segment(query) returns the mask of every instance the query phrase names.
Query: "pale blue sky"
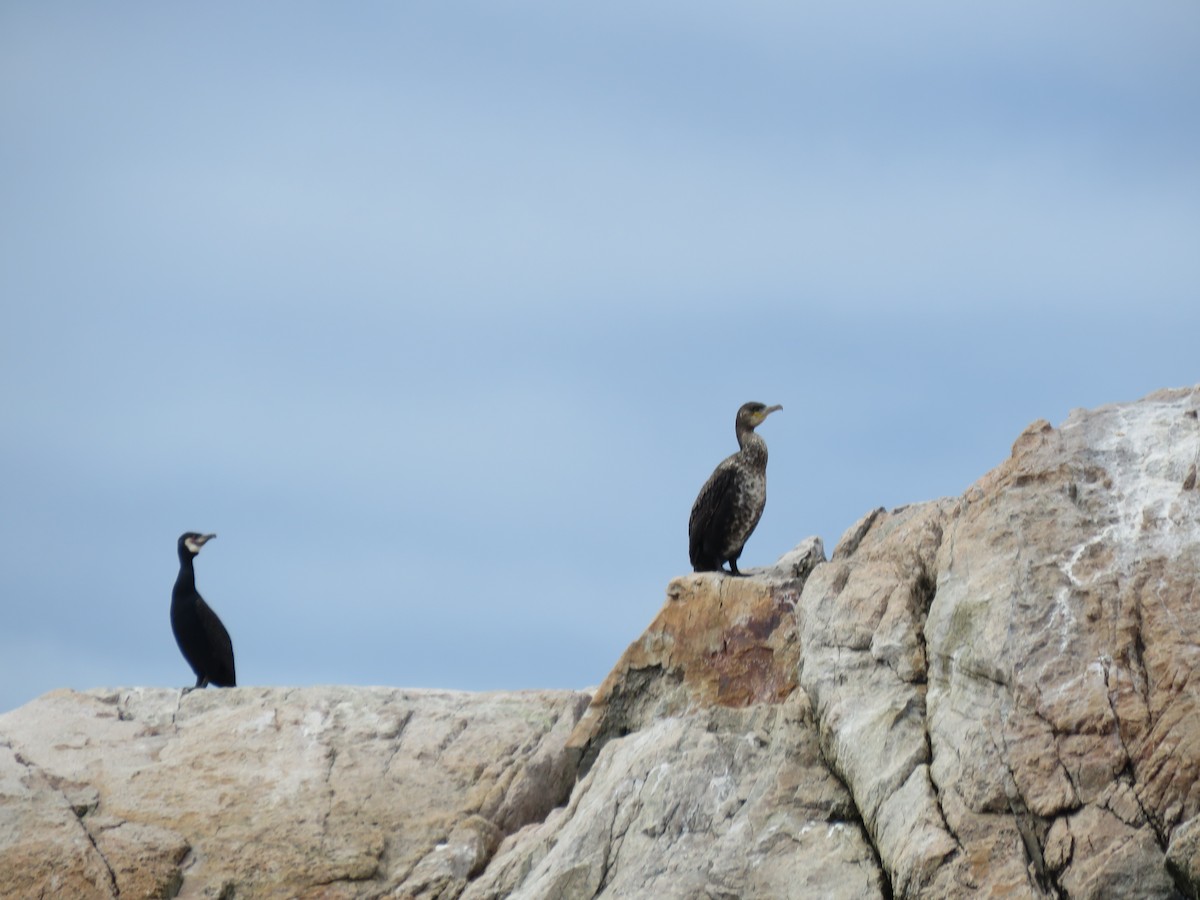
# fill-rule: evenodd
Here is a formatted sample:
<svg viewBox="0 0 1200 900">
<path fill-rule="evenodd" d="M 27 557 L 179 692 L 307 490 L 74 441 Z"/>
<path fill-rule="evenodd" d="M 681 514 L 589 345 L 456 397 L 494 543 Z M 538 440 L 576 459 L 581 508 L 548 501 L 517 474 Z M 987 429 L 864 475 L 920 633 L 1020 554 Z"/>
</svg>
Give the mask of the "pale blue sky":
<svg viewBox="0 0 1200 900">
<path fill-rule="evenodd" d="M 784 405 L 761 429 L 771 449 L 768 508 L 741 565 L 765 565 L 812 533 L 832 544 L 866 510 L 957 494 L 1001 459 L 1027 422 L 1200 380 L 1200 6 L 1154 1 L 1003 4 L 435 3 L 3 4 L 0 8 L 0 466 L 0 710 L 59 686 L 191 684 L 167 621 L 177 536 L 186 529 L 219 533 L 197 561 L 198 587 L 231 630 L 242 684 L 354 683 L 467 689 L 595 685 L 660 607 L 668 579 L 687 571 L 687 511 L 712 466 L 734 449 L 733 412 L 746 399 Z"/>
</svg>

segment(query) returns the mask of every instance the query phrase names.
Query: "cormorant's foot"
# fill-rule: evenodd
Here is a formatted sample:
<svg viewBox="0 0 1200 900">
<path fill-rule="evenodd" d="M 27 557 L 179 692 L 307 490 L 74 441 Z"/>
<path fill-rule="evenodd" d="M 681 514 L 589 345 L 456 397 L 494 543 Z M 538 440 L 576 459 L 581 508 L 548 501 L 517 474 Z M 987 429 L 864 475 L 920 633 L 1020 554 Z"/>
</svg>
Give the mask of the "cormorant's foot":
<svg viewBox="0 0 1200 900">
<path fill-rule="evenodd" d="M 185 695 L 197 689 L 197 686 L 186 686 L 181 689 L 181 696 Z"/>
</svg>

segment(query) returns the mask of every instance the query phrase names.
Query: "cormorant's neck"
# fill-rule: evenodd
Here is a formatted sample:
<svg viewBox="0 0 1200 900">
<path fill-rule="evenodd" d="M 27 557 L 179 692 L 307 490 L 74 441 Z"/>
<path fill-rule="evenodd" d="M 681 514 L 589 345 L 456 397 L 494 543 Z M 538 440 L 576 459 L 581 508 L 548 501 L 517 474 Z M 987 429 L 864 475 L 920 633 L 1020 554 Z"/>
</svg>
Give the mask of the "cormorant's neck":
<svg viewBox="0 0 1200 900">
<path fill-rule="evenodd" d="M 742 456 L 748 459 L 757 466 L 765 467 L 767 460 L 767 447 L 765 441 L 752 428 L 742 428 L 737 430 L 737 436 Z"/>
<path fill-rule="evenodd" d="M 195 579 L 193 563 L 194 557 L 190 554 L 184 552 L 179 554 L 180 560 L 180 568 L 176 583 L 176 587 L 195 587 Z"/>
</svg>

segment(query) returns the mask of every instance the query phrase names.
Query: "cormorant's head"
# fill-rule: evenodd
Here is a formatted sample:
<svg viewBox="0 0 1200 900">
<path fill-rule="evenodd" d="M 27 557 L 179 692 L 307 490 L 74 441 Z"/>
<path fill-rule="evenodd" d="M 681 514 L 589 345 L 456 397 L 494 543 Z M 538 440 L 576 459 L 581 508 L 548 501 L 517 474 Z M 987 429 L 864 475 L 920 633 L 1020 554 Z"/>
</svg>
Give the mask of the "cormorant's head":
<svg viewBox="0 0 1200 900">
<path fill-rule="evenodd" d="M 739 409 L 736 421 L 738 427 L 753 429 L 763 422 L 768 415 L 775 411 L 783 409 L 781 405 L 768 406 L 758 402 L 747 402 Z"/>
<path fill-rule="evenodd" d="M 178 543 L 178 547 L 180 554 L 187 553 L 193 557 L 197 555 L 204 544 L 208 541 L 216 537 L 216 534 L 202 534 L 191 532 L 187 532 L 180 536 Z"/>
</svg>

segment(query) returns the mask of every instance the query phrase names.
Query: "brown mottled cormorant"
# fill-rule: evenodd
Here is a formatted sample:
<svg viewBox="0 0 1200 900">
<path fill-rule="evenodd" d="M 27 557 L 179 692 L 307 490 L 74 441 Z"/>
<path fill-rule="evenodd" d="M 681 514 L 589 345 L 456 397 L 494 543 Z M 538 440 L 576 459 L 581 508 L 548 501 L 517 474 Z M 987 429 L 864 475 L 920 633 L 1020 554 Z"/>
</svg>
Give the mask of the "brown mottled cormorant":
<svg viewBox="0 0 1200 900">
<path fill-rule="evenodd" d="M 695 572 L 724 571 L 723 564 L 728 561 L 732 575 L 741 575 L 737 567 L 737 561 L 747 540 L 758 523 L 765 506 L 767 451 L 765 441 L 753 431 L 770 413 L 783 408 L 778 405 L 768 407 L 761 403 L 748 402 L 739 409 L 734 423 L 740 450 L 720 463 L 702 488 L 692 508 L 689 523 L 689 556 Z"/>
<path fill-rule="evenodd" d="M 195 688 L 202 688 L 210 684 L 220 687 L 233 687 L 236 683 L 232 643 L 227 631 L 217 616 L 196 591 L 193 560 L 205 543 L 217 536 L 187 532 L 178 539 L 180 570 L 172 592 L 171 621 L 174 634 L 181 651 L 197 677 Z"/>
</svg>

